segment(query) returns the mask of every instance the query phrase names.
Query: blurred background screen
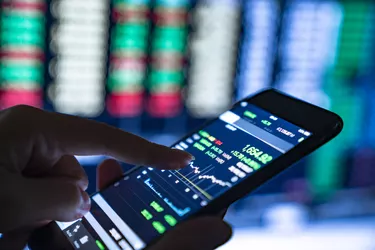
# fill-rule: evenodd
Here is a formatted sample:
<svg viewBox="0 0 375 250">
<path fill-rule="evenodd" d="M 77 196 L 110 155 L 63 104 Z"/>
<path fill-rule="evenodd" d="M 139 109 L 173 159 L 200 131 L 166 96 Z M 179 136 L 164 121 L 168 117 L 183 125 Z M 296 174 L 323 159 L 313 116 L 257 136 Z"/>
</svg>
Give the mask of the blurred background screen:
<svg viewBox="0 0 375 250">
<path fill-rule="evenodd" d="M 345 128 L 339 137 L 265 185 L 252 195 L 237 202 L 229 210 L 226 218 L 234 227 L 234 238 L 223 249 L 326 249 L 375 250 L 375 1 L 345 0 L 209 0 L 205 1 L 177 0 L 0 0 L 0 107 L 4 109 L 19 104 L 25 104 L 52 111 L 81 116 L 110 124 L 165 145 L 170 144 L 208 119 L 213 118 L 230 107 L 232 103 L 267 87 L 273 87 L 340 114 L 345 122 Z M 104 157 L 78 157 L 94 184 L 95 167 Z"/>
</svg>

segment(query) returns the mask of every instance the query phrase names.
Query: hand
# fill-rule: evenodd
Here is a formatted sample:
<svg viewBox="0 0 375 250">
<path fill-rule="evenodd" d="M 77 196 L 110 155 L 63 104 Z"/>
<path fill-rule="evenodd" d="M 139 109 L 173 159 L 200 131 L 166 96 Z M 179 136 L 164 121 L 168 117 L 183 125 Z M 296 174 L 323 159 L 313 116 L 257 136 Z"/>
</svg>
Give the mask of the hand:
<svg viewBox="0 0 375 250">
<path fill-rule="evenodd" d="M 207 217 L 195 219 L 184 223 L 182 223 L 173 230 L 169 232 L 154 246 L 147 249 L 152 250 L 208 250 L 212 250 L 227 242 L 231 236 L 231 228 L 221 219 L 225 212 L 225 211 L 216 217 Z M 98 176 L 97 183 L 98 191 L 117 180 L 122 176 L 122 170 L 120 165 L 114 160 L 106 160 L 101 164 L 99 165 L 97 175 Z"/>
<path fill-rule="evenodd" d="M 141 165 L 147 165 L 157 168 L 173 169 L 183 167 L 191 160 L 191 156 L 183 151 L 173 150 L 163 146 L 151 143 L 141 138 L 104 124 L 76 117 L 48 112 L 25 106 L 18 106 L 0 112 L 0 232 L 4 234 L 0 242 L 0 249 L 22 249 L 29 235 L 30 231 L 53 220 L 66 221 L 71 221 L 81 217 L 90 209 L 90 200 L 86 190 L 88 182 L 85 172 L 73 155 L 107 155 L 132 164 Z M 105 178 L 99 179 L 99 185 L 103 179 L 109 181 L 114 175 L 109 171 Z M 212 225 L 217 228 L 217 220 L 212 219 L 216 221 Z M 186 223 L 189 230 L 192 224 Z M 108 165 L 108 161 L 102 164 L 102 166 Z"/>
<path fill-rule="evenodd" d="M 73 155 L 95 155 L 100 154 L 107 155 L 132 164 L 143 164 L 161 168 L 181 168 L 191 160 L 191 155 L 181 151 L 173 150 L 163 146 L 151 143 L 141 138 L 107 125 L 76 117 L 47 112 L 26 106 L 18 106 L 0 112 L 0 232 L 5 234 L 0 244 L 10 244 L 14 242 L 21 242 L 20 237 L 26 238 L 29 231 L 52 220 L 71 221 L 81 217 L 90 209 L 90 199 L 85 190 L 89 184 L 85 172 Z M 18 245 L 0 248 L 1 249 L 17 249 L 22 248 Z"/>
</svg>

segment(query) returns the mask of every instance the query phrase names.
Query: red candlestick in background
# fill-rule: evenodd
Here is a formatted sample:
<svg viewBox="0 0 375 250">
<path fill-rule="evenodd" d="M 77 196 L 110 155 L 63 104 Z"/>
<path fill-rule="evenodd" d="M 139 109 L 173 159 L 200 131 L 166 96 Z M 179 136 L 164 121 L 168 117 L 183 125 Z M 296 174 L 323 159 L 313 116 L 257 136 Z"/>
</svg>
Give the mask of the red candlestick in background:
<svg viewBox="0 0 375 250">
<path fill-rule="evenodd" d="M 171 2 L 158 0 L 155 5 L 153 16 L 153 21 L 155 25 L 151 46 L 151 62 L 150 73 L 148 77 L 148 88 L 150 95 L 147 102 L 147 108 L 150 115 L 155 117 L 164 118 L 169 118 L 174 117 L 181 113 L 183 106 L 181 95 L 182 88 L 185 83 L 185 77 L 184 73 L 187 42 L 187 17 L 190 5 L 190 1 L 183 0 Z"/>
<path fill-rule="evenodd" d="M 43 106 L 42 99 L 42 86 L 44 83 L 44 55 L 45 23 L 45 17 L 46 3 L 42 0 L 25 1 L 21 0 L 3 1 L 1 4 L 1 13 L 0 42 L 1 46 L 0 51 L 0 108 L 4 109 L 19 104 L 25 104 L 41 108 Z"/>
<path fill-rule="evenodd" d="M 123 1 L 114 1 L 113 10 L 113 19 L 115 24 L 113 28 L 112 35 L 109 75 L 108 83 L 109 95 L 107 99 L 107 109 L 109 113 L 115 117 L 121 118 L 130 117 L 135 117 L 141 115 L 143 111 L 143 105 L 144 81 L 146 73 L 148 40 L 149 32 L 149 0 L 130 3 Z"/>
</svg>

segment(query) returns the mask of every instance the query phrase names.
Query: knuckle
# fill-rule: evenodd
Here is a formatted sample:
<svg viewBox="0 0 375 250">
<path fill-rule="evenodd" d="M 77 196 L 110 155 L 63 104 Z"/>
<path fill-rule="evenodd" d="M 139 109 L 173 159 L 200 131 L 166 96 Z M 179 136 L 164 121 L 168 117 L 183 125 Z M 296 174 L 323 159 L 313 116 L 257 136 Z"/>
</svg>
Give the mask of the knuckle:
<svg viewBox="0 0 375 250">
<path fill-rule="evenodd" d="M 26 105 L 22 104 L 18 105 L 17 105 L 10 108 L 8 108 L 14 112 L 21 113 L 33 112 L 38 109 L 31 106 Z"/>
<path fill-rule="evenodd" d="M 6 110 L 7 113 L 13 117 L 23 117 L 37 114 L 41 111 L 39 109 L 26 105 L 16 105 L 18 106 L 14 106 Z"/>
<path fill-rule="evenodd" d="M 24 105 L 18 105 L 4 110 L 0 112 L 0 123 L 2 135 L 6 137 L 11 135 L 18 138 L 26 138 L 39 128 L 40 130 L 40 125 L 43 125 L 43 111 L 39 109 L 30 106 Z"/>
<path fill-rule="evenodd" d="M 31 122 L 35 120 L 42 111 L 36 108 L 30 106 L 24 105 L 18 105 L 7 109 L 2 112 L 2 116 L 8 121 L 12 123 L 22 123 L 27 122 L 28 127 L 29 126 Z"/>
</svg>

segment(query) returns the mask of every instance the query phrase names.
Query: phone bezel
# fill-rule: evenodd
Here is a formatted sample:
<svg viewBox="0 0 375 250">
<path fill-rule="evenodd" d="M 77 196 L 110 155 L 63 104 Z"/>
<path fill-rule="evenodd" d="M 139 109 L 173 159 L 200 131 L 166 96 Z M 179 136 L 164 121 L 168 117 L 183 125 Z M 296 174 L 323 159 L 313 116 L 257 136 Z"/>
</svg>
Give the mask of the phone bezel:
<svg viewBox="0 0 375 250">
<path fill-rule="evenodd" d="M 232 106 L 235 106 L 244 101 L 255 105 L 293 124 L 312 132 L 312 136 L 305 140 L 283 155 L 273 161 L 264 168 L 260 169 L 243 181 L 226 192 L 221 196 L 214 200 L 194 214 L 185 219 L 186 220 L 199 216 L 206 215 L 216 215 L 236 201 L 248 194 L 283 171 L 339 134 L 343 127 L 343 121 L 339 116 L 329 111 L 319 107 L 280 92 L 274 89 L 268 89 L 252 96 L 239 101 Z M 45 240 L 55 238 L 61 249 L 74 249 L 68 240 L 55 222 L 53 222 L 34 233 L 30 241 L 35 243 L 41 239 Z M 178 141 L 183 140 L 189 137 L 198 130 L 217 120 L 218 117 L 207 122 Z M 146 248 L 147 249 L 158 241 L 163 236 L 160 236 L 149 242 Z M 123 174 L 126 176 L 144 166 L 139 166 Z M 116 181 L 106 187 L 113 185 Z M 42 249 L 41 247 L 34 249 Z"/>
</svg>

